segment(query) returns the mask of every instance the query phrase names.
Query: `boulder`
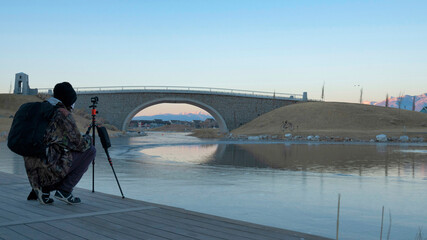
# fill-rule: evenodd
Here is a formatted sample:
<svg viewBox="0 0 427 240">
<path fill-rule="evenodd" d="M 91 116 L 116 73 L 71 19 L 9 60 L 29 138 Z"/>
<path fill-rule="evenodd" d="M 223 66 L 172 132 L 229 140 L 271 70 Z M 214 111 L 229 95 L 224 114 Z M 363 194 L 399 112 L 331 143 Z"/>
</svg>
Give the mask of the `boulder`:
<svg viewBox="0 0 427 240">
<path fill-rule="evenodd" d="M 381 134 L 376 136 L 376 140 L 380 142 L 386 142 L 387 140 L 387 136 L 385 134 Z"/>
<path fill-rule="evenodd" d="M 246 135 L 238 135 L 237 138 L 240 139 L 248 139 L 248 136 Z"/>
<path fill-rule="evenodd" d="M 260 140 L 260 137 L 258 136 L 250 136 L 249 135 L 248 140 L 255 141 Z"/>
<path fill-rule="evenodd" d="M 423 142 L 424 140 L 424 138 L 420 137 L 414 137 L 410 139 L 412 143 L 413 142 Z"/>
<path fill-rule="evenodd" d="M 399 141 L 404 142 L 408 142 L 409 141 L 409 137 L 407 136 L 400 136 Z"/>
</svg>

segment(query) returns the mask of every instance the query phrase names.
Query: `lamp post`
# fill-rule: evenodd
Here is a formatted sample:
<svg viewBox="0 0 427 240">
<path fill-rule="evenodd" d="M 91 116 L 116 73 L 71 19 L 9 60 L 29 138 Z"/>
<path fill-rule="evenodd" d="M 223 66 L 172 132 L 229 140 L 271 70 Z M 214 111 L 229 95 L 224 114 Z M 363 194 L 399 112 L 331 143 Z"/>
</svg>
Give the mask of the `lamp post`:
<svg viewBox="0 0 427 240">
<path fill-rule="evenodd" d="M 360 84 L 358 84 L 356 85 L 355 83 L 354 87 L 359 87 L 360 87 L 360 97 L 359 99 L 359 103 L 362 104 L 363 98 L 363 87 L 361 87 L 360 86 Z"/>
</svg>

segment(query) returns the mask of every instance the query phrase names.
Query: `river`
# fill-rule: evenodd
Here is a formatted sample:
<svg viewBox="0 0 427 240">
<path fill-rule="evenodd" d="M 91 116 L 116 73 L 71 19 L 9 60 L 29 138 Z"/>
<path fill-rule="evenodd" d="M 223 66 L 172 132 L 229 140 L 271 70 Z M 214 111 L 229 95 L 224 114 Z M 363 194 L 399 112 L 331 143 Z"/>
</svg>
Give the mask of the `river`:
<svg viewBox="0 0 427 240">
<path fill-rule="evenodd" d="M 338 196 L 340 193 L 340 218 L 339 236 L 343 239 L 379 239 L 381 229 L 382 207 L 384 206 L 384 216 L 383 239 L 389 234 L 391 239 L 414 239 L 421 227 L 424 236 L 427 236 L 427 144 L 344 143 L 282 142 L 262 142 L 203 140 L 177 133 L 149 132 L 148 136 L 113 138 L 110 152 L 117 175 L 126 197 L 178 207 L 200 212 L 328 237 L 335 238 L 336 230 Z M 97 146 L 98 152 L 95 167 L 95 190 L 120 196 L 112 171 L 98 140 Z M 22 175 L 26 175 L 22 159 L 9 151 L 3 141 L 0 145 L 2 162 L 0 171 Z M 92 167 L 77 186 L 92 189 Z"/>
</svg>

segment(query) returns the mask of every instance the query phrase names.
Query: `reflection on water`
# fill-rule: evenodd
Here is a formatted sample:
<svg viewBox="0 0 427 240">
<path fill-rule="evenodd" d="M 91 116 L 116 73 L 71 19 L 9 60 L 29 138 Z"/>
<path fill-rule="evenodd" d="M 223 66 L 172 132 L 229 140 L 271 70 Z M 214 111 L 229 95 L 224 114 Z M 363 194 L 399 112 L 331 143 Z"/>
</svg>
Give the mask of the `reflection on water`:
<svg viewBox="0 0 427 240">
<path fill-rule="evenodd" d="M 164 146 L 152 148 L 142 149 L 140 152 L 151 156 L 164 161 L 180 162 L 189 163 L 203 163 L 214 153 L 217 148 L 217 144 L 211 144 L 209 145 L 188 145 L 168 146 Z"/>
<path fill-rule="evenodd" d="M 392 217 L 391 239 L 413 239 L 420 226 L 427 235 L 427 145 L 353 144 L 290 143 L 252 144 L 245 144 L 238 142 L 203 140 L 179 134 L 149 133 L 147 137 L 127 138 L 113 138 L 110 152 L 116 172 L 126 197 L 133 198 L 256 223 L 334 238 L 335 237 L 337 194 L 341 193 L 340 239 L 378 239 L 381 221 L 381 207 L 385 206 L 387 216 L 391 211 Z M 120 194 L 108 162 L 101 148 L 97 145 L 98 149 L 95 172 L 95 190 L 116 195 Z M 1 171 L 24 175 L 25 171 L 22 158 L 9 151 L 4 143 L 0 143 Z M 78 187 L 92 189 L 91 170 L 83 178 Z M 387 217 L 383 226 L 389 226 Z"/>
<path fill-rule="evenodd" d="M 427 177 L 427 151 L 422 149 L 426 147 L 414 147 L 390 145 L 371 145 L 349 144 L 220 144 L 215 152 L 209 160 L 205 160 L 207 164 L 216 165 L 226 165 L 246 167 L 269 168 L 297 171 L 306 171 L 310 172 L 348 174 L 363 176 L 408 176 L 422 178 Z M 191 154 L 189 148 L 185 155 Z M 174 156 L 176 159 L 180 156 Z"/>
<path fill-rule="evenodd" d="M 285 170 L 324 173 L 347 174 L 362 176 L 391 176 L 421 178 L 427 178 L 427 151 L 425 146 L 394 145 L 378 144 L 365 145 L 361 144 L 303 144 L 299 143 L 273 144 L 234 144 L 230 143 L 224 144 L 219 143 L 213 144 L 206 144 L 201 143 L 197 144 L 178 145 L 174 144 L 165 146 L 156 144 L 152 145 L 148 144 L 141 149 L 141 145 L 135 149 L 139 152 L 129 151 L 130 158 L 134 158 L 142 154 L 148 155 L 157 161 L 203 164 L 215 166 L 224 166 L 258 168 L 269 168 Z"/>
</svg>

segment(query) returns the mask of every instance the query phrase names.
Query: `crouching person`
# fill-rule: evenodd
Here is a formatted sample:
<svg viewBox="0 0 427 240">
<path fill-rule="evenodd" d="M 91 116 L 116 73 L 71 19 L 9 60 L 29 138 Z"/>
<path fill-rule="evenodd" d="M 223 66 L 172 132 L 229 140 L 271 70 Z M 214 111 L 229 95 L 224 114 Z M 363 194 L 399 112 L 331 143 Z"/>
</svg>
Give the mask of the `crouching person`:
<svg viewBox="0 0 427 240">
<path fill-rule="evenodd" d="M 56 108 L 45 132 L 43 140 L 47 147 L 46 152 L 46 157 L 24 157 L 26 171 L 33 190 L 28 197 L 28 201 L 37 199 L 41 204 L 50 204 L 55 201 L 50 197 L 50 191 L 55 191 L 54 197 L 69 204 L 77 204 L 81 202 L 80 198 L 73 196 L 73 189 L 87 170 L 90 164 L 95 159 L 96 151 L 92 145 L 90 135 L 81 135 L 77 127 L 71 112 L 77 99 L 76 93 L 69 82 L 58 83 L 54 88 L 53 97 L 46 100 Z"/>
</svg>

